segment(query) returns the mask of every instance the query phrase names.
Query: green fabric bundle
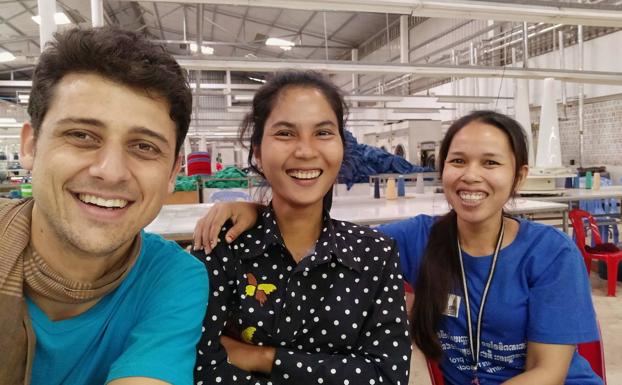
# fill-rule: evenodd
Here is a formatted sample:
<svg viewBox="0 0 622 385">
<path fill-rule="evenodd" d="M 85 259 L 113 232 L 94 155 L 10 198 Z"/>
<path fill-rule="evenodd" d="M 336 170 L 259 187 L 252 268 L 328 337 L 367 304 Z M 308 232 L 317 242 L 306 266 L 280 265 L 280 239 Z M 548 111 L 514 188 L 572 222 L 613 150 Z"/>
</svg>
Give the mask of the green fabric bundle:
<svg viewBox="0 0 622 385">
<path fill-rule="evenodd" d="M 199 176 L 177 176 L 175 184 L 175 191 L 197 191 L 197 186 L 199 182 Z"/>
<path fill-rule="evenodd" d="M 246 173 L 234 166 L 229 166 L 220 171 L 216 173 L 211 177 L 205 181 L 204 186 L 207 188 L 217 188 L 221 189 L 234 188 L 248 188 L 248 182 Z M 220 179 L 232 179 L 237 178 L 241 180 L 217 180 Z M 244 178 L 243 180 L 240 178 Z"/>
</svg>

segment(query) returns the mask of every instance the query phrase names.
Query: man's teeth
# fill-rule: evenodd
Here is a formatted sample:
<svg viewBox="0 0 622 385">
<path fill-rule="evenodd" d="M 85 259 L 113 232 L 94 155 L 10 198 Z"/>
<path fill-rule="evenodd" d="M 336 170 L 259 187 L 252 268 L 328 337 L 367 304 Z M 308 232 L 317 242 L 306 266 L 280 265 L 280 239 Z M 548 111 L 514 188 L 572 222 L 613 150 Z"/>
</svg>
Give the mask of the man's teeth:
<svg viewBox="0 0 622 385">
<path fill-rule="evenodd" d="M 488 195 L 482 192 L 465 192 L 463 191 L 459 193 L 459 195 L 462 200 L 469 201 L 473 202 L 482 200 L 483 199 Z"/>
<path fill-rule="evenodd" d="M 91 195 L 87 194 L 79 194 L 79 199 L 84 202 L 95 205 L 108 208 L 121 208 L 125 207 L 128 203 L 128 201 L 120 199 L 105 199 Z"/>
<path fill-rule="evenodd" d="M 305 171 L 295 170 L 297 171 L 292 171 L 288 172 L 288 175 L 293 177 L 297 179 L 314 179 L 320 176 L 321 172 L 320 170 L 313 170 Z"/>
</svg>

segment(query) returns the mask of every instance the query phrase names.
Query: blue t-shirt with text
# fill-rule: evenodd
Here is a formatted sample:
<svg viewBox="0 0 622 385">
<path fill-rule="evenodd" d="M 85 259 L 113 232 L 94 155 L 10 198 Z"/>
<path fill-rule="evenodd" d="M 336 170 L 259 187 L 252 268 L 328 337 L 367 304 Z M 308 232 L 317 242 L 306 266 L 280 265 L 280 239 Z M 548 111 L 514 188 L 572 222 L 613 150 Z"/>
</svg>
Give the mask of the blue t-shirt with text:
<svg viewBox="0 0 622 385">
<path fill-rule="evenodd" d="M 484 310 L 478 376 L 482 384 L 499 384 L 523 372 L 525 365 L 527 342 L 554 344 L 576 344 L 600 339 L 591 297 L 591 291 L 584 263 L 577 248 L 567 235 L 552 227 L 520 219 L 519 232 L 513 242 L 500 251 L 496 269 Z M 443 315 L 438 335 L 445 355 L 440 366 L 448 385 L 469 384 L 473 377 L 464 298 L 454 302 L 457 308 L 457 316 Z M 436 218 L 425 215 L 420 215 L 410 219 L 382 226 L 378 229 L 397 240 L 405 278 L 414 288 L 429 235 Z M 475 330 L 482 293 L 488 277 L 492 256 L 473 257 L 463 252 L 463 260 L 468 286 L 473 326 Z M 575 352 L 564 385 L 593 385 L 602 384 L 601 379 L 594 373 L 585 359 Z M 456 297 L 462 297 L 461 287 L 452 292 Z"/>
<path fill-rule="evenodd" d="M 208 277 L 204 265 L 179 247 L 176 243 L 165 240 L 157 235 L 141 232 L 142 240 L 140 255 L 125 279 L 116 289 L 102 298 L 96 305 L 76 317 L 59 321 L 51 321 L 36 304 L 27 298 L 28 307 L 37 342 L 32 373 L 32 385 L 99 385 L 124 377 L 146 377 L 158 379 L 174 385 L 190 385 L 193 381 L 193 370 L 196 354 L 196 344 L 199 340 L 208 298 Z"/>
</svg>

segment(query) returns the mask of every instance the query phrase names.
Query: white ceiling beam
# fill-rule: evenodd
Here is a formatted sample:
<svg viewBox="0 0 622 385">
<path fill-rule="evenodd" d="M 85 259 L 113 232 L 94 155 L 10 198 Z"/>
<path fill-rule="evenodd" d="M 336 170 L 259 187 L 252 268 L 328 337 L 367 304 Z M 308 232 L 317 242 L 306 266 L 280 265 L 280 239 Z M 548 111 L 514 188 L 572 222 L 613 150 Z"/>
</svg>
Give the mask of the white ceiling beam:
<svg viewBox="0 0 622 385">
<path fill-rule="evenodd" d="M 520 22 L 541 22 L 557 24 L 622 27 L 622 12 L 611 8 L 601 9 L 577 6 L 543 5 L 536 5 L 487 1 L 461 0 L 316 0 L 312 1 L 304 0 L 177 0 L 178 3 L 187 3 L 194 4 L 199 3 L 246 6 L 318 11 L 336 11 L 402 14 L 424 17 L 432 17 L 511 21 Z M 153 2 L 168 2 L 171 0 L 146 0 Z"/>
<path fill-rule="evenodd" d="M 31 87 L 32 85 L 32 81 L 20 80 L 0 80 L 0 87 Z"/>
<path fill-rule="evenodd" d="M 247 60 L 236 58 L 219 58 L 199 59 L 183 57 L 177 57 L 178 64 L 189 70 L 271 72 L 289 69 L 312 70 L 333 74 L 340 73 L 391 74 L 412 74 L 418 77 L 439 78 L 452 77 L 533 79 L 539 80 L 550 77 L 561 81 L 593 84 L 622 85 L 622 72 L 583 71 L 536 68 L 526 68 L 439 65 L 411 64 L 375 64 L 359 62 L 340 61 L 266 60 Z"/>
</svg>

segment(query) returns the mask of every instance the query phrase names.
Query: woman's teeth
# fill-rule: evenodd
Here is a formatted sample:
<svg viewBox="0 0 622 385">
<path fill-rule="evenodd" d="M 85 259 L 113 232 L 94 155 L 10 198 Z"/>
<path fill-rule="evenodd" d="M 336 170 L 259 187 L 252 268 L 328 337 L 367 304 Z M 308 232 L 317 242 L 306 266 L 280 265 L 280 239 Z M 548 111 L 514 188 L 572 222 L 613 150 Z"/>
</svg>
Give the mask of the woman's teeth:
<svg viewBox="0 0 622 385">
<path fill-rule="evenodd" d="M 475 202 L 480 201 L 486 198 L 487 194 L 482 192 L 468 192 L 461 191 L 459 194 L 460 198 L 465 201 L 471 202 Z"/>
<path fill-rule="evenodd" d="M 320 171 L 322 170 L 308 170 L 303 171 L 299 170 L 295 170 L 293 171 L 289 171 L 287 174 L 292 177 L 296 179 L 314 179 L 320 176 L 322 172 Z"/>
</svg>

